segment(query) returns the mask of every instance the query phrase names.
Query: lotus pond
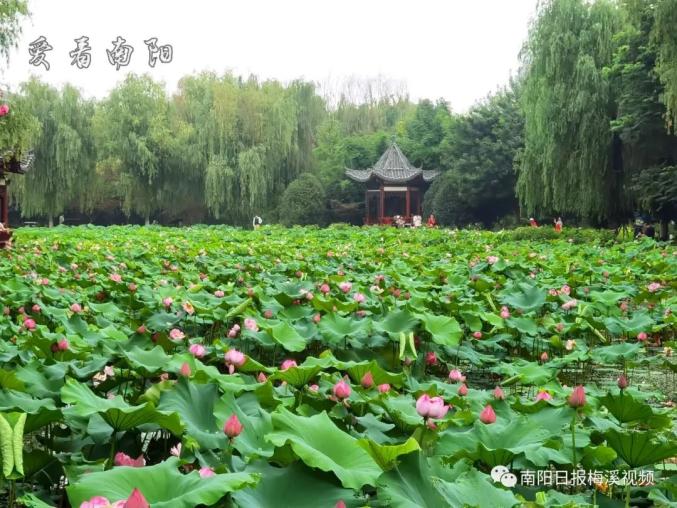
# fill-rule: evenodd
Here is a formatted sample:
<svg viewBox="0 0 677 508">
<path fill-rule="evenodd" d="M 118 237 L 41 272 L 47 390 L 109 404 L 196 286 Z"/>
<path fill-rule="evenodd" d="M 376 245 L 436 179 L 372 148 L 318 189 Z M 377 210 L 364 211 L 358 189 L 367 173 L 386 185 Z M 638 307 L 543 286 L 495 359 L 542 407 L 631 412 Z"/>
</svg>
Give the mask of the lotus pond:
<svg viewBox="0 0 677 508">
<path fill-rule="evenodd" d="M 154 227 L 19 229 L 14 251 L 0 251 L 0 442 L 3 506 L 68 507 L 343 507 L 675 506 L 677 499 L 674 341 L 677 306 L 677 251 L 649 240 L 610 245 L 592 231 L 552 241 L 514 241 L 508 233 L 339 227 L 243 230 L 221 227 L 170 229 Z"/>
</svg>

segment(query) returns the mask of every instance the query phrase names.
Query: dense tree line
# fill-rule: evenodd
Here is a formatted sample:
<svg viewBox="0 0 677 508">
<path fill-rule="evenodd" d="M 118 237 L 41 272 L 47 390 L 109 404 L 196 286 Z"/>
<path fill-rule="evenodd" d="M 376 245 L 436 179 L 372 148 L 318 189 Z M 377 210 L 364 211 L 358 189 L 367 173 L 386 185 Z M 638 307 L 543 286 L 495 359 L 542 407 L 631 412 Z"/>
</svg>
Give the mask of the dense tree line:
<svg viewBox="0 0 677 508">
<path fill-rule="evenodd" d="M 544 219 L 563 214 L 569 222 L 613 225 L 630 218 L 636 210 L 655 215 L 665 227 L 677 211 L 677 0 L 627 0 L 619 1 L 551 0 L 541 3 L 521 55 L 522 67 L 508 86 L 493 93 L 460 115 L 442 100 L 412 102 L 403 90 L 382 80 L 351 83 L 332 98 L 308 81 L 285 83 L 209 73 L 184 77 L 173 95 L 150 77 L 131 75 L 101 101 L 86 100 L 71 85 L 58 90 L 37 81 L 27 82 L 10 96 L 11 114 L 0 120 L 0 148 L 17 153 L 32 147 L 36 156 L 34 169 L 12 187 L 14 202 L 24 217 L 38 217 L 50 223 L 61 213 L 103 223 L 125 220 L 166 223 L 221 222 L 246 225 L 256 213 L 270 222 L 297 223 L 358 222 L 363 214 L 363 187 L 344 178 L 344 169 L 370 167 L 394 138 L 415 166 L 443 171 L 425 196 L 425 213 L 435 213 L 441 223 L 455 226 L 508 224 L 530 214 Z M 13 1 L 0 8 L 4 55 L 18 34 L 17 16 L 25 13 L 25 2 Z"/>
</svg>

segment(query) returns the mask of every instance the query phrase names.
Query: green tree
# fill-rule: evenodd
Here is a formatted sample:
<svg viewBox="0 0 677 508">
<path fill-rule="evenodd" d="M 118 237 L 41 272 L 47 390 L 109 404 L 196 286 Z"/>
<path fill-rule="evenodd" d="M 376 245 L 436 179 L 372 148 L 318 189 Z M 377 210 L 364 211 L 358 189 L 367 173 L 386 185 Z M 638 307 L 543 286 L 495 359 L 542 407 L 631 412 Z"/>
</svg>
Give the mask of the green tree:
<svg viewBox="0 0 677 508">
<path fill-rule="evenodd" d="M 652 36 L 655 30 L 658 8 L 665 0 L 628 0 L 622 4 L 627 20 L 623 30 L 616 35 L 617 48 L 609 72 L 617 104 L 617 117 L 611 124 L 613 132 L 617 133 L 622 145 L 622 160 L 633 202 L 636 207 L 659 218 L 661 225 L 661 237 L 666 240 L 668 221 L 673 218 L 677 207 L 677 193 L 673 192 L 677 184 L 677 174 L 674 167 L 677 163 L 677 136 L 665 118 L 669 118 L 665 101 L 665 88 L 659 74 L 657 66 L 660 45 L 657 38 Z"/>
<path fill-rule="evenodd" d="M 282 197 L 279 212 L 280 222 L 287 226 L 296 225 L 323 224 L 325 219 L 325 211 L 326 207 L 324 190 L 318 178 L 310 173 L 304 173 L 291 183 L 285 191 Z"/>
<path fill-rule="evenodd" d="M 23 217 L 46 216 L 51 228 L 55 217 L 62 213 L 69 207 L 74 205 L 83 210 L 92 207 L 94 203 L 87 199 L 88 191 L 93 179 L 96 156 L 92 131 L 93 103 L 83 99 L 75 88 L 68 85 L 60 92 L 54 88 L 35 79 L 23 85 L 22 89 L 25 96 L 25 106 L 28 112 L 40 122 L 42 128 L 33 145 L 35 157 L 32 169 L 25 176 L 18 188 L 19 202 Z"/>
<path fill-rule="evenodd" d="M 173 134 L 170 128 L 169 105 L 162 85 L 153 81 L 150 77 L 130 74 L 109 96 L 97 109 L 95 121 L 98 143 L 101 153 L 101 160 L 106 160 L 119 168 L 120 187 L 122 192 L 123 208 L 126 214 L 137 213 L 145 219 L 147 225 L 150 221 L 150 217 L 161 209 L 161 195 L 160 190 L 167 176 L 166 165 L 171 159 L 171 149 Z M 174 180 L 173 185 L 179 185 L 178 180 Z"/>
<path fill-rule="evenodd" d="M 588 2 L 584 0 L 551 0 L 543 3 L 522 54 L 524 82 L 522 100 L 525 117 L 524 151 L 520 159 L 517 192 L 524 209 L 530 214 L 569 214 L 597 221 L 616 219 L 627 214 L 629 204 L 624 194 L 622 169 L 619 156 L 620 143 L 609 127 L 615 113 L 612 92 L 603 68 L 611 63 L 615 48 L 614 37 L 621 27 L 621 15 L 615 4 L 607 1 Z"/>
<path fill-rule="evenodd" d="M 425 209 L 427 213 L 435 213 L 440 223 L 461 226 L 471 223 L 481 223 L 485 226 L 489 226 L 506 215 L 516 211 L 515 182 L 514 160 L 523 143 L 522 133 L 524 127 L 517 89 L 513 86 L 489 97 L 471 108 L 467 114 L 457 117 L 451 125 L 440 148 L 441 166 L 448 169 L 433 185 L 426 195 Z"/>
<path fill-rule="evenodd" d="M 24 16 L 28 15 L 28 0 L 3 0 L 0 4 L 0 59 L 8 60 L 9 56 L 9 52 L 11 48 L 16 46 L 17 40 L 21 32 L 20 22 Z"/>
</svg>

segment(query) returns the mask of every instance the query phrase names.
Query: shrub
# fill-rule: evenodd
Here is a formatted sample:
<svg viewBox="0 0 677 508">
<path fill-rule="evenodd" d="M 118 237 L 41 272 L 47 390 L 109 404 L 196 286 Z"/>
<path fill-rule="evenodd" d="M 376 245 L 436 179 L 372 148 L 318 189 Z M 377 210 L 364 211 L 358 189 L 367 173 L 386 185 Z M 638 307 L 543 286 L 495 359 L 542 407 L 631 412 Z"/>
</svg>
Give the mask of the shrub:
<svg viewBox="0 0 677 508">
<path fill-rule="evenodd" d="M 279 220 L 284 226 L 317 224 L 320 225 L 324 224 L 326 215 L 326 203 L 324 190 L 318 178 L 309 173 L 304 173 L 291 183 L 287 188 L 283 194 L 279 208 Z"/>
</svg>

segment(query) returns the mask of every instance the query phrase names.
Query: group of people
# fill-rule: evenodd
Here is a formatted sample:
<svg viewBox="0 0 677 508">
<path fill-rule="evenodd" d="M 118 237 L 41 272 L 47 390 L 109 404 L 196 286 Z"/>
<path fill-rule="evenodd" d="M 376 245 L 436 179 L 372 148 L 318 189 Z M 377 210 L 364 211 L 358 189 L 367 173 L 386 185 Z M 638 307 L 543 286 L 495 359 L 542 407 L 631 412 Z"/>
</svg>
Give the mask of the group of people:
<svg viewBox="0 0 677 508">
<path fill-rule="evenodd" d="M 407 225 L 405 217 L 396 214 L 393 218 L 393 224 L 397 227 L 406 227 Z M 422 226 L 422 217 L 419 215 L 413 215 L 411 221 L 411 227 L 417 228 Z M 434 214 L 430 214 L 427 221 L 427 227 L 432 228 L 436 227 L 437 223 Z"/>
<path fill-rule="evenodd" d="M 555 219 L 553 219 L 554 228 L 556 232 L 562 232 L 563 228 L 563 223 L 562 219 L 559 216 Z M 529 220 L 530 226 L 535 228 L 539 227 L 539 226 L 536 220 L 532 217 Z"/>
<path fill-rule="evenodd" d="M 646 237 L 651 238 L 655 238 L 655 229 L 653 225 L 650 221 L 644 222 L 641 218 L 635 219 L 634 230 L 634 237 L 637 238 Z"/>
</svg>

